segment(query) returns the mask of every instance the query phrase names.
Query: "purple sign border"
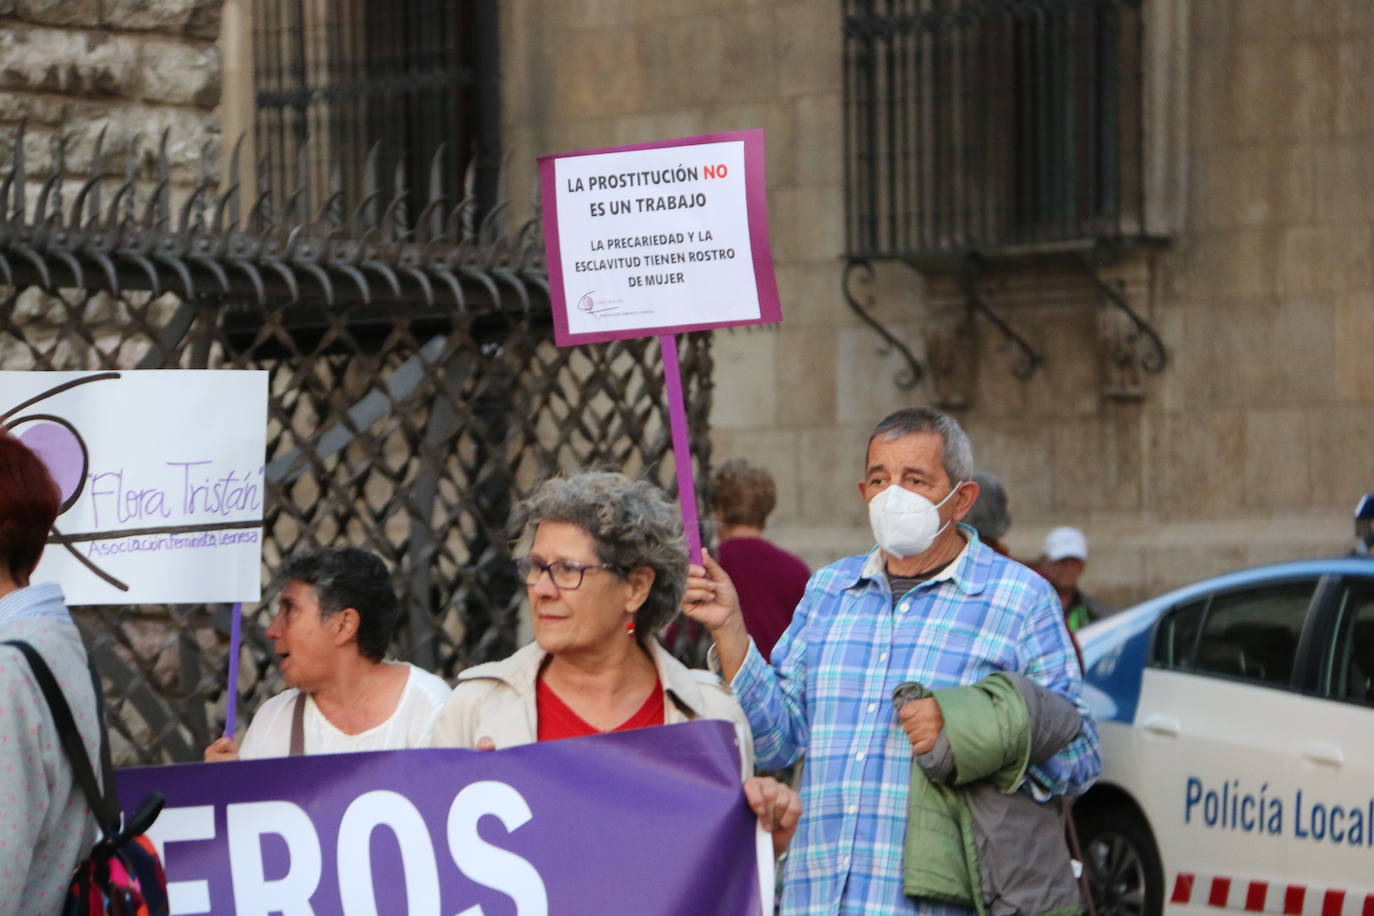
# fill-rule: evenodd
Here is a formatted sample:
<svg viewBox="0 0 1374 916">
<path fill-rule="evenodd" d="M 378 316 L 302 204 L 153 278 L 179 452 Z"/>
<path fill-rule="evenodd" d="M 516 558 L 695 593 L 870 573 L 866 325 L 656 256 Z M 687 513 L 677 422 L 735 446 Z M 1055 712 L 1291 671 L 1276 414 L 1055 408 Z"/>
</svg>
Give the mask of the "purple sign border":
<svg viewBox="0 0 1374 916">
<path fill-rule="evenodd" d="M 762 127 L 698 135 L 691 137 L 549 155 L 538 158 L 544 221 L 545 250 L 556 343 L 559 347 L 753 324 L 776 323 L 782 320 L 779 294 L 773 269 L 766 200 L 764 133 Z M 744 143 L 745 181 L 747 220 L 760 313 L 759 318 L 680 325 L 669 325 L 586 333 L 570 333 L 567 312 L 568 304 L 561 260 L 554 162 L 559 159 L 579 156 L 739 141 Z"/>
</svg>

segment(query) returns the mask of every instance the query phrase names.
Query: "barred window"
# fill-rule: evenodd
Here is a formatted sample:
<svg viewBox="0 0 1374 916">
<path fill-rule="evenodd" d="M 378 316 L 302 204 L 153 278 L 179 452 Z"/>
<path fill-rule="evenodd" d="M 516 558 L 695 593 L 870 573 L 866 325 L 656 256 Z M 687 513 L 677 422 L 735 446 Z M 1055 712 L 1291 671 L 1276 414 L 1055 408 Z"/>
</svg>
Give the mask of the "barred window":
<svg viewBox="0 0 1374 916">
<path fill-rule="evenodd" d="M 403 222 L 414 221 L 437 179 L 453 207 L 462 191 L 461 179 L 476 149 L 484 162 L 498 162 L 499 144 L 495 89 L 496 36 L 494 4 L 454 0 L 255 0 L 253 11 L 254 134 L 259 167 L 279 209 L 294 190 L 305 186 L 310 219 L 339 191 L 335 205 L 356 204 L 378 185 L 391 189 L 399 179 L 410 192 L 410 213 L 396 215 Z M 478 199 L 490 203 L 494 188 L 478 187 Z M 368 163 L 369 151 L 381 141 L 376 160 Z"/>
<path fill-rule="evenodd" d="M 973 250 L 1037 249 L 1142 235 L 1142 28 L 1140 0 L 844 0 L 847 223 L 847 245 L 850 256 L 871 258 L 944 259 Z"/>
</svg>

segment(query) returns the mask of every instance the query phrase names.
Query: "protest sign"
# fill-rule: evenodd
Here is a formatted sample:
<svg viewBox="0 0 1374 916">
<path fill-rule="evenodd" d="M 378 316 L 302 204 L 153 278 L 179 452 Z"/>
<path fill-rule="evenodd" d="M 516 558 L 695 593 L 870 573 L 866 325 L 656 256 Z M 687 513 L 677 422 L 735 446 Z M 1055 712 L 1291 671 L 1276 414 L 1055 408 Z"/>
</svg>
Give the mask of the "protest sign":
<svg viewBox="0 0 1374 916">
<path fill-rule="evenodd" d="M 438 914 L 466 916 L 546 916 L 552 914 L 761 916 L 772 889 L 771 845 L 759 842 L 754 818 L 742 796 L 735 730 L 727 721 L 702 721 L 523 746 L 499 751 L 410 750 L 127 769 L 116 772 L 120 797 L 132 804 L 154 789 L 166 795 L 166 806 L 150 832 L 166 867 L 173 914 Z"/>
<path fill-rule="evenodd" d="M 108 372 L 0 372 L 0 424 L 36 452 L 47 465 L 62 493 L 62 510 L 33 579 L 61 583 L 69 605 L 145 603 L 188 603 L 256 600 L 260 593 L 260 546 L 264 499 L 267 372 L 253 371 L 149 370 Z"/>
<path fill-rule="evenodd" d="M 768 232 L 765 189 L 763 131 L 755 129 L 557 155 L 540 158 L 547 259 L 557 344 L 561 346 L 743 324 L 780 321 L 781 317 Z"/>
<path fill-rule="evenodd" d="M 540 167 L 546 250 L 556 342 L 561 346 L 656 335 L 660 339 L 684 527 L 693 561 L 700 560 L 699 533 L 675 333 L 782 320 L 767 224 L 763 130 L 753 129 L 541 157 Z"/>
</svg>

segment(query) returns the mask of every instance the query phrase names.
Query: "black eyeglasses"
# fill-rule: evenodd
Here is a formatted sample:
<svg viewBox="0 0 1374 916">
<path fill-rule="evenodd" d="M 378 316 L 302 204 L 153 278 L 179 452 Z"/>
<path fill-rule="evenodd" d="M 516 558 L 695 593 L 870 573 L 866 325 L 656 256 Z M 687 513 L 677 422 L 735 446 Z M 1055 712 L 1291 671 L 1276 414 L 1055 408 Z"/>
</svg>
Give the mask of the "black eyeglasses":
<svg viewBox="0 0 1374 916">
<path fill-rule="evenodd" d="M 561 590 L 573 590 L 579 588 L 587 571 L 600 570 L 618 571 L 613 564 L 586 564 L 563 560 L 558 560 L 547 564 L 528 556 L 515 560 L 516 570 L 528 586 L 536 585 L 544 573 L 548 573 L 555 587 Z"/>
</svg>

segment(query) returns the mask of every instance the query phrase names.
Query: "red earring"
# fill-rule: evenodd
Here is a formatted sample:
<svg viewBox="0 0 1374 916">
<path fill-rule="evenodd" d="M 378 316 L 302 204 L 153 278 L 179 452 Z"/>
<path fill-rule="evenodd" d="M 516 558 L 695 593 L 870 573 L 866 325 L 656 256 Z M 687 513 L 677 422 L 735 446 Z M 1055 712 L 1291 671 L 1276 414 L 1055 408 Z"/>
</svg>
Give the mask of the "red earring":
<svg viewBox="0 0 1374 916">
<path fill-rule="evenodd" d="M 633 618 L 626 622 L 626 631 L 628 636 L 634 636 L 635 632 L 635 624 Z"/>
</svg>

